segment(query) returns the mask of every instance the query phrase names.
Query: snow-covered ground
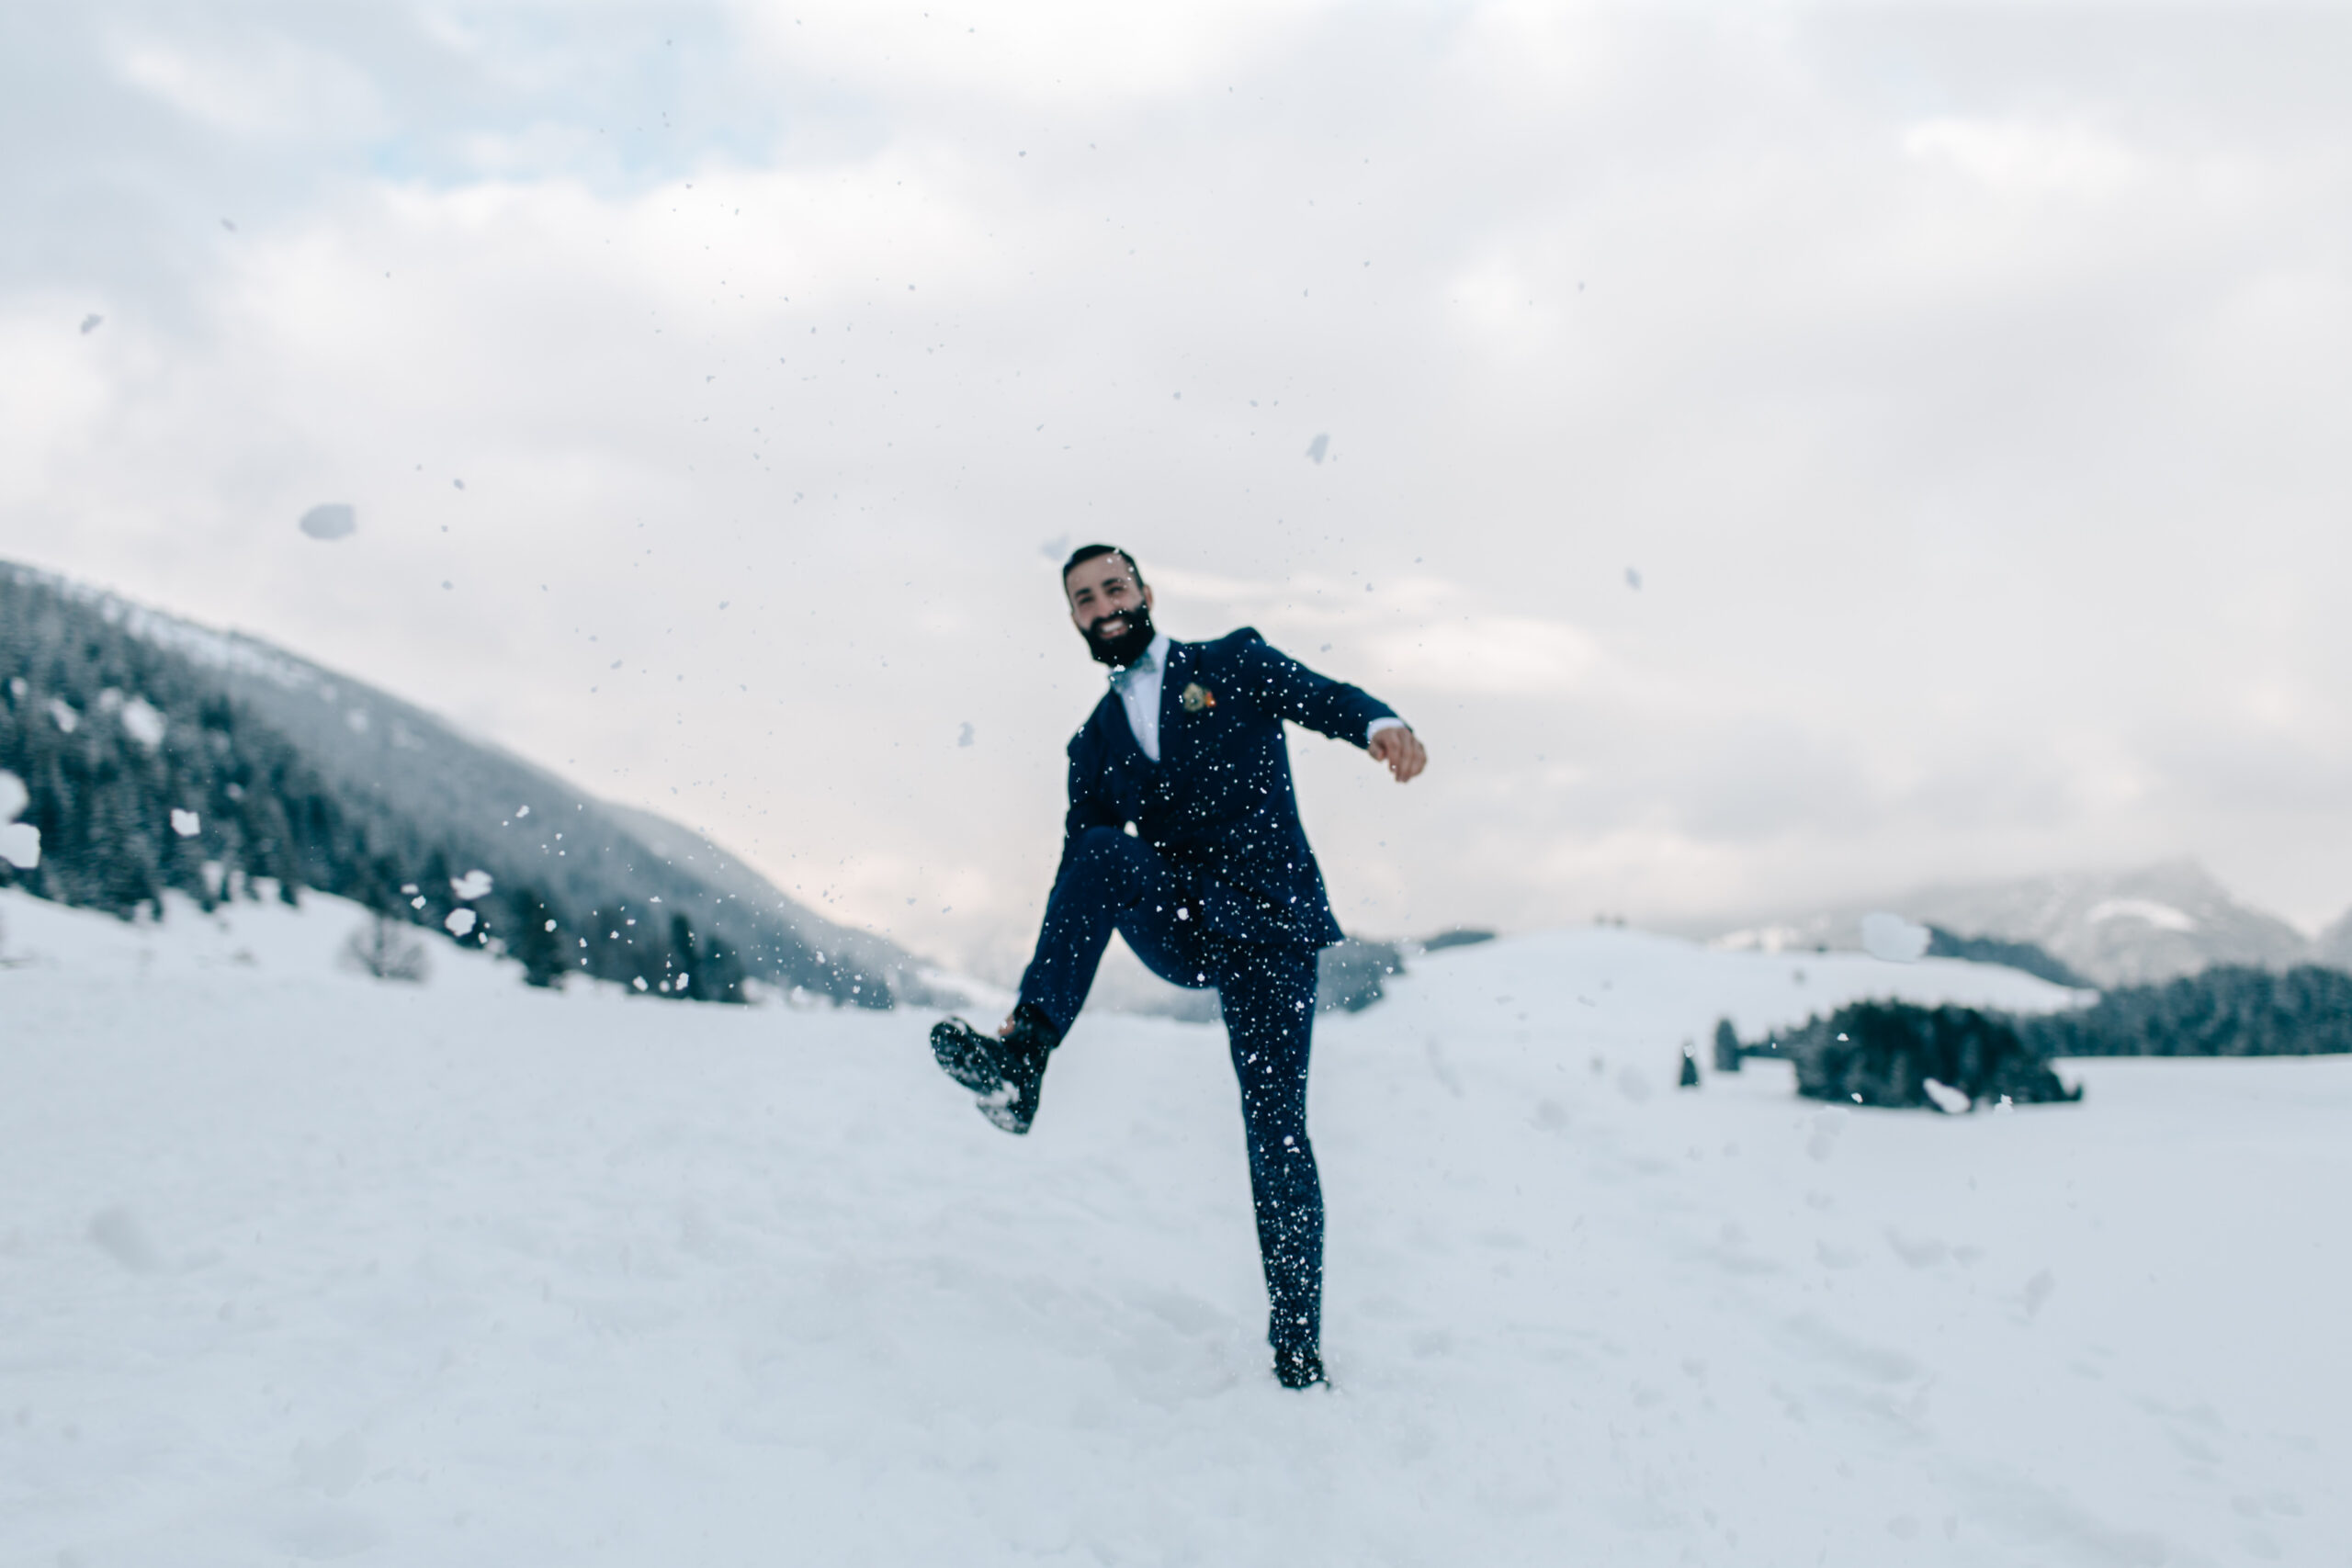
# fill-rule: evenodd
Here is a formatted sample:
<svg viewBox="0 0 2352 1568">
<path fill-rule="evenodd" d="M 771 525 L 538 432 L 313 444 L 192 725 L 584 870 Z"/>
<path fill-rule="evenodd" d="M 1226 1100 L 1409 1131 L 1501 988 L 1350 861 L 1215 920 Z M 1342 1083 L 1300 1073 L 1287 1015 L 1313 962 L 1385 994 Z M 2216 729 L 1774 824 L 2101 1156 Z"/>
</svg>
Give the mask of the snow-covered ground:
<svg viewBox="0 0 2352 1568">
<path fill-rule="evenodd" d="M 1860 994 L 2053 1006 L 2064 994 L 2007 971 L 1843 956 L 1728 953 L 1617 930 L 1538 935 L 1430 956 L 1374 1010 L 1319 1024 L 1313 1114 L 1329 1201 L 1329 1393 L 1284 1393 L 1268 1377 L 1238 1119 L 1216 1029 L 1090 1016 L 1057 1060 L 1032 1138 L 994 1133 L 930 1065 L 922 1016 L 691 1007 L 596 992 L 534 994 L 492 961 L 436 944 L 428 986 L 380 986 L 331 964 L 357 911 L 329 899 L 136 928 L 0 894 L 0 1563 L 206 1565 L 334 1558 L 411 1564 L 1057 1563 L 2120 1564 L 2347 1562 L 2352 1358 L 2344 1354 L 2343 1194 L 2352 1187 L 2352 1061 L 2068 1064 L 2083 1104 L 1957 1119 L 1800 1103 L 1778 1063 L 1677 1091 L 1678 1050 L 1727 1013 L 1749 1032 Z"/>
</svg>

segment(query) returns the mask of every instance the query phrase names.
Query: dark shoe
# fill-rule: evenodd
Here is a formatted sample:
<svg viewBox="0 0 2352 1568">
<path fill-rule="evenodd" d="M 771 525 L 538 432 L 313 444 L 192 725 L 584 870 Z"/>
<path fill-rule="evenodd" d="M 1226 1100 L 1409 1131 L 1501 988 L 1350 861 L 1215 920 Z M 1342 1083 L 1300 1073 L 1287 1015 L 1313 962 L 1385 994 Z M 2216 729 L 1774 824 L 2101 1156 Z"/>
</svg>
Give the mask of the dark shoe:
<svg viewBox="0 0 2352 1568">
<path fill-rule="evenodd" d="M 978 1097 L 979 1110 L 991 1122 L 1008 1133 L 1025 1135 L 1037 1111 L 1044 1069 L 1058 1037 L 1049 1022 L 1033 1008 L 1017 1008 L 1012 1032 L 1002 1038 L 980 1032 L 961 1018 L 945 1019 L 933 1028 L 931 1040 L 936 1060 L 951 1078 Z"/>
<path fill-rule="evenodd" d="M 1274 1353 L 1274 1373 L 1282 1387 L 1292 1390 L 1303 1390 L 1318 1384 L 1329 1385 L 1319 1354 L 1312 1349 L 1280 1349 Z"/>
</svg>

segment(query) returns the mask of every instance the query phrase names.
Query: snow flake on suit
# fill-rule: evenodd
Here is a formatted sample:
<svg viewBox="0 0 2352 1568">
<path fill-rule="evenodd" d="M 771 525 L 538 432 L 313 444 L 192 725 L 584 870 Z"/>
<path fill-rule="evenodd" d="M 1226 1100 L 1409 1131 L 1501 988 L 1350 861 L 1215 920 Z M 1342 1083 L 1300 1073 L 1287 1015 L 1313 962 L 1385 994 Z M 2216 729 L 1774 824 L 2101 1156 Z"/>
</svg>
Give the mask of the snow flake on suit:
<svg viewBox="0 0 2352 1568">
<path fill-rule="evenodd" d="M 1374 721 L 1396 716 L 1362 690 L 1317 674 L 1273 649 L 1251 627 L 1207 643 L 1170 642 L 1160 684 L 1159 761 L 1145 754 L 1116 690 L 1108 694 L 1069 744 L 1069 802 L 1063 852 L 1034 959 L 1023 977 L 1020 997 L 1065 1034 L 1077 1019 L 1114 928 L 1154 972 L 1179 985 L 1218 989 L 1243 1102 L 1258 1226 L 1272 1309 L 1270 1337 L 1278 1349 L 1318 1344 L 1323 1213 L 1305 1111 L 1318 950 L 1342 938 L 1299 818 L 1283 726 L 1285 720 L 1363 746 Z"/>
</svg>

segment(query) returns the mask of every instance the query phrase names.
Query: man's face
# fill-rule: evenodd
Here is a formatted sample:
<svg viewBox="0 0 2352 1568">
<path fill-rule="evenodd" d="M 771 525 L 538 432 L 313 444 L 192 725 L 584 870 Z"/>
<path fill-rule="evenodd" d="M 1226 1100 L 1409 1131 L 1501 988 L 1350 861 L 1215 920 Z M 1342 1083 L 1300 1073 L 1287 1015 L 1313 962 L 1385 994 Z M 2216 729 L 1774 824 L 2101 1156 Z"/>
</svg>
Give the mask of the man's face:
<svg viewBox="0 0 2352 1568">
<path fill-rule="evenodd" d="M 1148 624 L 1148 613 L 1153 602 L 1151 589 L 1136 584 L 1133 571 L 1123 558 L 1114 554 L 1093 558 L 1071 569 L 1064 580 L 1073 624 L 1097 652 L 1117 646 L 1134 631 Z"/>
</svg>

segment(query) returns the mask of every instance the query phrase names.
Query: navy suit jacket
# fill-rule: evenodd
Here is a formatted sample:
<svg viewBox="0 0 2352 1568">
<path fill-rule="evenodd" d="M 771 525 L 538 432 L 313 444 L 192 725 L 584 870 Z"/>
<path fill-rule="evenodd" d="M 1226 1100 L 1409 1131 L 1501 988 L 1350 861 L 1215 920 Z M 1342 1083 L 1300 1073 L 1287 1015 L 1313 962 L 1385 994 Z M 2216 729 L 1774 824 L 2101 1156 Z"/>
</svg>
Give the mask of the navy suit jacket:
<svg viewBox="0 0 2352 1568">
<path fill-rule="evenodd" d="M 1322 947 L 1342 939 L 1299 818 L 1283 726 L 1284 719 L 1363 748 L 1374 719 L 1394 716 L 1393 710 L 1360 689 L 1314 672 L 1268 645 L 1254 628 L 1244 627 L 1213 642 L 1171 642 L 1161 683 L 1160 761 L 1151 761 L 1136 739 L 1120 694 L 1110 691 L 1070 743 L 1064 866 L 1080 835 L 1091 828 L 1136 826 L 1136 834 L 1162 855 L 1193 897 L 1205 929 L 1244 941 Z M 1198 688 L 1193 705 L 1184 700 L 1188 688 Z"/>
</svg>

